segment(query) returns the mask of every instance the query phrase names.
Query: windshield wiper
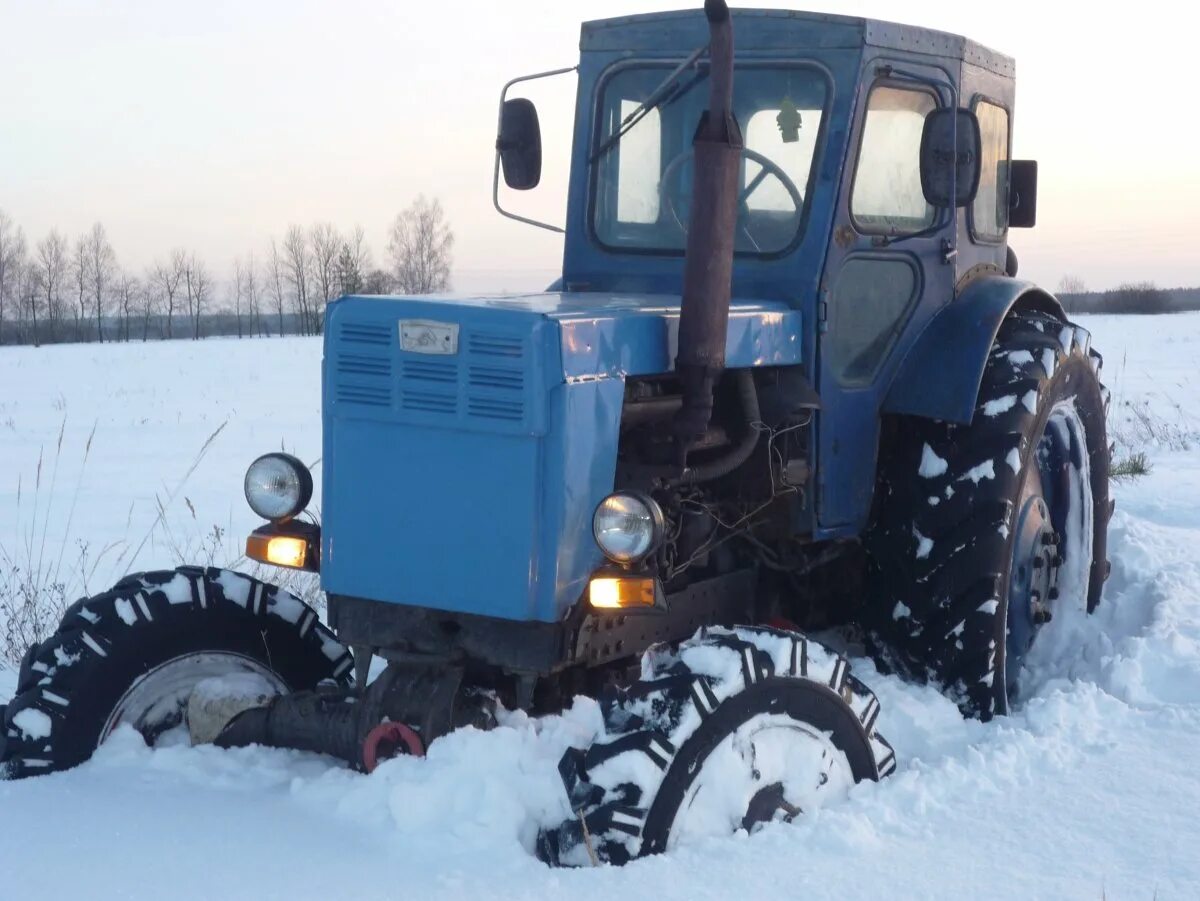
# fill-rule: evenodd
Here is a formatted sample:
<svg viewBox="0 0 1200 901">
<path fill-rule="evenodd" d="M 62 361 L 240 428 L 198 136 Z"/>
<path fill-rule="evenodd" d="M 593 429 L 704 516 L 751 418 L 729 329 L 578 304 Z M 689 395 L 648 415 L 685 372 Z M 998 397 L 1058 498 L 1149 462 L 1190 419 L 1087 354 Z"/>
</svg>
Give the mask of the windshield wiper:
<svg viewBox="0 0 1200 901">
<path fill-rule="evenodd" d="M 620 141 L 622 137 L 650 112 L 687 91 L 704 76 L 700 73 L 682 89 L 678 82 L 679 76 L 706 54 L 710 48 L 706 45 L 697 49 L 665 77 L 661 83 L 651 91 L 650 95 L 623 120 L 618 130 L 601 144 L 589 160 L 589 164 L 594 163 Z"/>
</svg>

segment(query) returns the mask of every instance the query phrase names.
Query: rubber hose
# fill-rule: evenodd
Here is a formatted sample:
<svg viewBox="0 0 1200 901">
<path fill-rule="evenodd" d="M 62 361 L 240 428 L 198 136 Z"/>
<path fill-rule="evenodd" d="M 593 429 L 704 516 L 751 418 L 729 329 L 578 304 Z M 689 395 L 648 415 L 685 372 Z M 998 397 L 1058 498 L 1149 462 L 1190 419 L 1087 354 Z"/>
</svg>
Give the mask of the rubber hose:
<svg viewBox="0 0 1200 901">
<path fill-rule="evenodd" d="M 714 480 L 731 472 L 747 461 L 757 445 L 759 437 L 757 425 L 761 419 L 757 393 L 752 371 L 747 368 L 736 372 L 738 392 L 743 411 L 746 430 L 739 442 L 730 452 L 712 461 L 686 469 L 684 473 L 670 482 L 669 487 L 692 484 Z"/>
</svg>

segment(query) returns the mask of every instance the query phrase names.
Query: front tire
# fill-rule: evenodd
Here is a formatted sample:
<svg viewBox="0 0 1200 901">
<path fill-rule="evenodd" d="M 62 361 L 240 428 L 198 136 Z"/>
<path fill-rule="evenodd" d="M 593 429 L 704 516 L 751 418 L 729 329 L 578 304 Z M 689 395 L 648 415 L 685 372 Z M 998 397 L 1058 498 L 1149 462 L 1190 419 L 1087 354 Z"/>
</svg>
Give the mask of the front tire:
<svg viewBox="0 0 1200 901">
<path fill-rule="evenodd" d="M 724 835 L 774 820 L 786 821 L 840 797 L 857 781 L 881 779 L 895 768 L 892 747 L 874 729 L 880 706 L 872 693 L 850 673 L 848 661 L 819 644 L 796 634 L 772 629 L 740 627 L 734 630 L 710 628 L 676 647 L 657 646 L 643 657 L 643 680 L 603 700 L 604 732 L 590 748 L 568 750 L 559 766 L 575 817 L 539 836 L 540 858 L 556 865 L 623 864 L 635 858 L 669 850 L 679 843 L 708 835 Z"/>
<path fill-rule="evenodd" d="M 1106 435 L 1107 392 L 1099 381 L 1102 358 L 1092 349 L 1087 331 L 1044 312 L 1016 312 L 1003 322 L 985 368 L 973 421 L 967 426 L 915 420 L 897 421 L 893 441 L 884 449 L 874 522 L 866 537 L 871 591 L 864 619 L 880 661 L 913 677 L 939 682 L 967 714 L 986 718 L 1007 712 L 1020 693 L 1022 664 L 1040 629 L 1068 604 L 1092 611 L 1099 601 L 1107 573 L 1106 540 L 1111 507 L 1108 494 L 1109 458 Z"/>
<path fill-rule="evenodd" d="M 193 687 L 207 677 L 248 677 L 268 691 L 279 692 L 312 689 L 325 679 L 345 683 L 353 665 L 348 651 L 320 621 L 316 611 L 287 592 L 237 573 L 211 568 L 184 567 L 176 570 L 128 575 L 108 592 L 78 601 L 68 609 L 57 632 L 25 654 L 18 677 L 17 693 L 3 712 L 3 732 L 0 736 L 0 778 L 17 778 L 66 769 L 85 761 L 118 725 L 129 723 L 151 744 L 184 722 L 185 708 Z"/>
</svg>

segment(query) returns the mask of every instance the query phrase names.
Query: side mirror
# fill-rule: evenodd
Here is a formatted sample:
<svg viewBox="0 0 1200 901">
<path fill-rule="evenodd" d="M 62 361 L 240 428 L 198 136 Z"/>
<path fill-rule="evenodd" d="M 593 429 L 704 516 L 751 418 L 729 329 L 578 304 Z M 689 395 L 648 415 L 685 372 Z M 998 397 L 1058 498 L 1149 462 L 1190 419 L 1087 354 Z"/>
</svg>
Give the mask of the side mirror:
<svg viewBox="0 0 1200 901">
<path fill-rule="evenodd" d="M 963 207 L 972 203 L 978 190 L 981 167 L 980 149 L 981 143 L 979 123 L 973 112 L 961 109 L 939 108 L 929 113 L 925 119 L 920 148 L 920 174 L 923 193 L 927 202 L 937 208 Z"/>
<path fill-rule="evenodd" d="M 542 157 L 539 119 L 534 104 L 525 97 L 504 100 L 501 110 L 499 131 L 496 146 L 502 167 L 505 184 L 516 190 L 528 190 L 537 186 L 540 180 Z"/>
<path fill-rule="evenodd" d="M 1037 181 L 1038 165 L 1036 161 L 1024 160 L 1013 160 L 1008 164 L 1009 180 L 1009 226 L 1017 228 L 1030 228 L 1036 225 L 1037 199 Z"/>
</svg>

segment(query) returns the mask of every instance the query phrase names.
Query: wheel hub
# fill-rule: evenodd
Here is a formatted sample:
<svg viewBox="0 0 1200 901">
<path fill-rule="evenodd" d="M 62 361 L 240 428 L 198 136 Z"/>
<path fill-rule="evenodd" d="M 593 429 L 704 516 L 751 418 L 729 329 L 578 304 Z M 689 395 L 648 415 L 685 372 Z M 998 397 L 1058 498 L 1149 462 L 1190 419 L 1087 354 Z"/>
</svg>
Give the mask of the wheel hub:
<svg viewBox="0 0 1200 901">
<path fill-rule="evenodd" d="M 283 695 L 289 687 L 273 672 L 255 660 L 236 653 L 210 651 L 182 655 L 165 662 L 140 676 L 129 688 L 114 707 L 100 733 L 98 744 L 102 744 L 119 725 L 130 724 L 152 745 L 156 744 L 165 733 L 183 724 L 187 707 L 193 691 L 201 682 L 223 678 L 253 676 L 265 691 Z"/>
<path fill-rule="evenodd" d="M 1090 555 L 1091 499 L 1084 456 L 1083 425 L 1073 405 L 1064 402 L 1052 411 L 1034 454 L 1034 466 L 1026 473 L 1017 506 L 1008 589 L 1005 681 L 1009 697 L 1016 697 L 1022 663 L 1032 646 L 1039 629 L 1052 621 L 1068 554 Z"/>
<path fill-rule="evenodd" d="M 821 807 L 828 799 L 842 796 L 855 783 L 846 758 L 823 733 L 783 716 L 763 715 L 750 720 L 720 742 L 705 761 L 672 828 L 669 845 L 703 836 L 727 835 L 738 827 L 750 830 L 768 822 L 789 822 L 802 813 Z"/>
</svg>

